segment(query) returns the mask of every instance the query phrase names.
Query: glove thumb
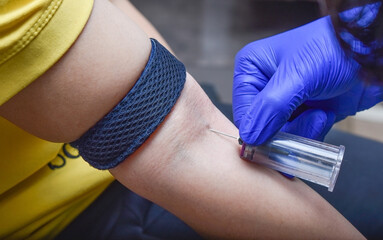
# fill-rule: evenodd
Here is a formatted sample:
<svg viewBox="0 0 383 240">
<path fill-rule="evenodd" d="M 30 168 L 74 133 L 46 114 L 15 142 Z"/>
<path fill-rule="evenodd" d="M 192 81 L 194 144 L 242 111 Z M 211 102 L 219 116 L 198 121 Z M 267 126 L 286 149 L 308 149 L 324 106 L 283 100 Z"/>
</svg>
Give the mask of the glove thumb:
<svg viewBox="0 0 383 240">
<path fill-rule="evenodd" d="M 282 127 L 281 131 L 290 133 L 304 137 L 314 139 L 320 141 L 322 141 L 333 125 L 335 121 L 335 114 L 332 112 L 326 112 L 322 110 L 318 109 L 311 109 L 307 110 L 301 114 L 292 121 L 287 123 Z"/>
</svg>

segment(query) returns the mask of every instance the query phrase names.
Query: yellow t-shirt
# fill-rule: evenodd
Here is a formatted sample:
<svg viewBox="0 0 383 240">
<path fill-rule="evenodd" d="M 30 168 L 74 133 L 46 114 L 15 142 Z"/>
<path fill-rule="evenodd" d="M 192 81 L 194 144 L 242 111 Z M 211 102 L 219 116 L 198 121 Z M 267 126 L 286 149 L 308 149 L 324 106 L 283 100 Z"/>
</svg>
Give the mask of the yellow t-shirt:
<svg viewBox="0 0 383 240">
<path fill-rule="evenodd" d="M 27 133 L 6 120 L 0 117 L 0 239 L 32 239 L 53 238 L 93 201 L 114 180 L 108 171 L 100 171 L 91 167 L 78 156 L 78 152 L 67 144 L 51 143 L 38 138 Z M 80 34 L 88 19 L 94 2 L 90 0 L 0 0 L 0 105 L 9 99 L 20 91 L 48 69 L 66 52 Z"/>
</svg>

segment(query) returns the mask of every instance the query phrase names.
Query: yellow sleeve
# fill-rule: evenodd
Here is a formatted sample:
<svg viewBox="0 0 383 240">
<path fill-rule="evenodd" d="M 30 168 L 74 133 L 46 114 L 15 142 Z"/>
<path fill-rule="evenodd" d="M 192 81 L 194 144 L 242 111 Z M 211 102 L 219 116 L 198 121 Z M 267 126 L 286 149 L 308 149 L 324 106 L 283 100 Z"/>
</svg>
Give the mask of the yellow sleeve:
<svg viewBox="0 0 383 240">
<path fill-rule="evenodd" d="M 0 0 L 0 105 L 1 105 L 28 85 L 50 68 L 69 49 L 83 29 L 90 15 L 93 4 L 93 0 Z"/>
</svg>

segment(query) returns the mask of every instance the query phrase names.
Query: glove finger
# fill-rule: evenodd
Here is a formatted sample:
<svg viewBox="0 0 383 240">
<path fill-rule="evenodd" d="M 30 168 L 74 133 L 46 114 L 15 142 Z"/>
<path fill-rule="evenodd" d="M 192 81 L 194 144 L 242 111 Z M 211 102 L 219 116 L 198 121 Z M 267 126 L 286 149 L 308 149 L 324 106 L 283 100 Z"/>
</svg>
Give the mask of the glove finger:
<svg viewBox="0 0 383 240">
<path fill-rule="evenodd" d="M 383 100 L 383 87 L 381 86 L 374 85 L 370 85 L 365 87 L 360 100 L 357 111 L 362 111 L 368 109 L 372 107 Z"/>
<path fill-rule="evenodd" d="M 267 81 L 273 76 L 277 69 L 277 62 L 275 57 L 275 53 L 270 45 L 262 42 L 266 40 L 262 40 L 253 42 L 247 45 L 238 52 L 235 58 L 234 71 L 234 76 L 243 74 L 256 76 L 259 77 L 263 77 Z"/>
<path fill-rule="evenodd" d="M 240 122 L 239 130 L 241 138 L 248 144 L 257 145 L 264 143 L 269 138 L 277 132 L 287 121 L 293 111 L 307 99 L 307 96 L 305 95 L 304 86 L 297 76 L 299 74 L 295 74 L 291 71 L 287 71 L 285 66 L 281 65 L 264 89 L 255 96 L 248 109 L 243 116 Z"/>
<path fill-rule="evenodd" d="M 332 128 L 336 121 L 336 115 L 335 113 L 330 111 L 326 111 L 327 117 L 327 121 L 326 125 L 322 131 L 322 133 L 317 139 L 317 140 L 322 141 L 324 141 L 325 137 L 331 129 Z"/>
<path fill-rule="evenodd" d="M 238 128 L 243 116 L 251 104 L 254 98 L 266 85 L 271 77 L 275 72 L 277 68 L 274 57 L 274 54 L 271 54 L 270 49 L 263 49 L 256 41 L 244 47 L 236 56 L 234 69 L 233 86 L 233 111 L 234 123 Z"/>
<path fill-rule="evenodd" d="M 300 136 L 312 139 L 319 140 L 323 140 L 324 136 L 328 133 L 334 123 L 335 118 L 335 114 L 331 112 L 326 112 L 322 110 L 318 109 L 311 109 L 307 110 L 301 114 L 292 121 L 287 123 L 282 127 L 281 131 L 291 133 Z"/>
<path fill-rule="evenodd" d="M 239 127 L 241 121 L 243 116 L 251 105 L 256 95 L 263 89 L 265 84 L 262 86 L 258 86 L 258 77 L 256 76 L 242 74 L 244 75 L 238 75 L 234 77 L 233 86 L 232 101 L 233 115 L 235 126 Z"/>
</svg>

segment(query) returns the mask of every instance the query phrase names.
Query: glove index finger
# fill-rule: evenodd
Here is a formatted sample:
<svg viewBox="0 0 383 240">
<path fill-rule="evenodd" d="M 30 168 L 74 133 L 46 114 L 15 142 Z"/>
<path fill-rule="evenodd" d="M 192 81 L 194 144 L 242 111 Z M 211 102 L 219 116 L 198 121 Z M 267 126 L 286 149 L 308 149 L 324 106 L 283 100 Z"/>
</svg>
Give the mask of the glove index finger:
<svg viewBox="0 0 383 240">
<path fill-rule="evenodd" d="M 267 51 L 254 42 L 244 47 L 236 56 L 234 69 L 232 103 L 233 101 L 233 111 L 234 123 L 238 128 L 243 117 L 253 101 L 255 96 L 267 85 L 270 79 L 276 71 L 277 67 L 275 60 L 269 49 Z"/>
<path fill-rule="evenodd" d="M 265 84 L 258 84 L 258 78 L 252 75 L 242 74 L 243 75 L 238 75 L 234 77 L 232 97 L 232 102 L 233 114 L 234 122 L 237 127 L 239 126 L 242 119 L 246 112 L 249 108 L 254 100 L 255 96 L 262 90 Z"/>
</svg>

